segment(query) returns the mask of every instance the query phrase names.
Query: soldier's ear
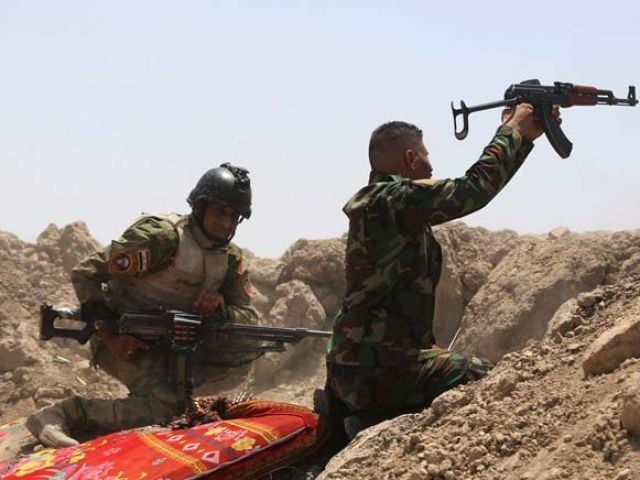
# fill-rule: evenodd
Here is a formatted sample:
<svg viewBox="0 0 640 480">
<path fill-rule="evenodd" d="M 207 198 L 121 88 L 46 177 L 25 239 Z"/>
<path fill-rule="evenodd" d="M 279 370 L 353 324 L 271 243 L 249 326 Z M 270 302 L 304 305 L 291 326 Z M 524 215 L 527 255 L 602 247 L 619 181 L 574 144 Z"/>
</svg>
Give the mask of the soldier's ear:
<svg viewBox="0 0 640 480">
<path fill-rule="evenodd" d="M 411 171 L 415 171 L 416 167 L 416 153 L 411 149 L 406 149 L 403 153 L 403 158 L 402 160 L 404 169 Z"/>
</svg>

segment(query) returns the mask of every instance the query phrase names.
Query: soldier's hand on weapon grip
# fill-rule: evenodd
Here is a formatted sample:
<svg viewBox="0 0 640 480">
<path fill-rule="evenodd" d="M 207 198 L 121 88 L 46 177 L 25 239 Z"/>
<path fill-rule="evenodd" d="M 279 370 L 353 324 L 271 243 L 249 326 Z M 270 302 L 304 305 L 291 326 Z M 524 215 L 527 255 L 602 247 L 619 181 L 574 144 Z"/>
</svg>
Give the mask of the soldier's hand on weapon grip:
<svg viewBox="0 0 640 480">
<path fill-rule="evenodd" d="M 114 355 L 118 359 L 130 361 L 134 359 L 140 350 L 144 351 L 149 350 L 150 346 L 149 344 L 139 339 L 132 336 L 117 334 L 100 329 L 99 324 L 95 325 L 100 338 Z"/>
<path fill-rule="evenodd" d="M 219 308 L 224 308 L 225 304 L 224 298 L 221 294 L 216 291 L 209 290 L 204 287 L 199 293 L 193 305 L 194 309 L 199 312 L 212 314 Z"/>
<path fill-rule="evenodd" d="M 503 111 L 503 125 L 511 127 L 519 131 L 522 137 L 530 141 L 533 141 L 544 133 L 544 127 L 541 119 L 536 119 L 534 108 L 531 104 L 523 103 L 518 105 L 514 108 Z M 552 114 L 558 123 L 561 124 L 562 120 L 560 116 L 559 106 L 555 105 L 552 108 Z"/>
<path fill-rule="evenodd" d="M 515 106 L 507 118 L 503 125 L 508 126 L 518 131 L 522 137 L 530 141 L 532 141 L 539 137 L 544 131 L 542 123 L 534 118 L 534 107 L 531 105 L 526 103 L 522 103 Z"/>
<path fill-rule="evenodd" d="M 553 116 L 556 120 L 559 125 L 562 124 L 562 119 L 560 113 L 560 108 L 558 105 L 554 105 L 552 108 L 552 114 Z"/>
</svg>

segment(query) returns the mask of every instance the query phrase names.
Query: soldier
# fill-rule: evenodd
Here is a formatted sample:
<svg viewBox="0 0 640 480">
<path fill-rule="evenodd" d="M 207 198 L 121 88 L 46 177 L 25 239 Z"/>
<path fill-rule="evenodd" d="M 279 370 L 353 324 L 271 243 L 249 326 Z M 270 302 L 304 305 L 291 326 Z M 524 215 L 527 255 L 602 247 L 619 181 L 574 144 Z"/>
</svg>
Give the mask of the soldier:
<svg viewBox="0 0 640 480">
<path fill-rule="evenodd" d="M 105 311 L 133 311 L 161 306 L 179 310 L 212 313 L 221 307 L 230 321 L 257 324 L 257 311 L 250 305 L 251 287 L 240 249 L 230 242 L 239 223 L 251 216 L 251 188 L 247 170 L 226 163 L 205 173 L 187 198 L 192 210 L 190 215 L 143 216 L 125 231 L 121 238 L 102 250 L 89 255 L 72 270 L 71 279 L 81 306 L 81 314 L 91 317 Z M 169 352 L 155 348 L 134 337 L 99 330 L 92 336 L 91 343 L 94 363 L 125 384 L 130 392 L 126 399 L 92 399 L 75 396 L 36 412 L 27 418 L 26 427 L 44 444 L 52 448 L 78 444 L 70 435 L 70 429 L 109 432 L 146 425 L 167 423 L 179 410 L 181 392 L 169 378 Z M 205 370 L 208 381 L 224 380 L 234 373 L 230 367 L 240 364 L 224 353 L 229 341 L 224 344 L 209 342 L 196 350 L 195 364 L 215 365 Z"/>
<path fill-rule="evenodd" d="M 431 227 L 469 214 L 485 206 L 506 184 L 521 166 L 533 147 L 533 141 L 543 133 L 543 126 L 534 118 L 532 105 L 521 104 L 511 111 L 503 111 L 503 122 L 477 162 L 461 178 L 432 180 L 432 169 L 420 129 L 413 125 L 399 121 L 383 124 L 372 133 L 369 146 L 371 170 L 369 182 L 347 202 L 344 211 L 349 220 L 346 260 L 347 289 L 342 308 L 335 320 L 332 338 L 327 349 L 327 384 L 324 398 L 332 417 L 341 420 L 349 439 L 363 428 L 400 414 L 421 410 L 429 405 L 435 397 L 456 386 L 486 376 L 492 367 L 490 362 L 436 346 L 432 328 L 435 304 L 435 291 L 441 271 L 442 253 Z M 554 117 L 560 122 L 559 109 L 553 108 Z"/>
</svg>

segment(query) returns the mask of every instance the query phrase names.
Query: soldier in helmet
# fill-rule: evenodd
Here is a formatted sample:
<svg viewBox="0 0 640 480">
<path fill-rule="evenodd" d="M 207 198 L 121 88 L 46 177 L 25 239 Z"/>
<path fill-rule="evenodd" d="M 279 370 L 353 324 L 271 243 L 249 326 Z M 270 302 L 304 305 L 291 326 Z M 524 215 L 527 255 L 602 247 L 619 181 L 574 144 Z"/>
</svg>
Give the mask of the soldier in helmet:
<svg viewBox="0 0 640 480">
<path fill-rule="evenodd" d="M 225 163 L 206 172 L 186 199 L 192 209 L 190 215 L 144 215 L 132 224 L 120 238 L 107 247 L 88 256 L 72 270 L 71 279 L 81 306 L 82 315 L 90 316 L 103 311 L 132 311 L 159 307 L 208 313 L 222 309 L 231 322 L 257 324 L 257 311 L 250 305 L 251 289 L 248 271 L 244 268 L 241 250 L 231 242 L 239 222 L 251 217 L 251 188 L 247 170 Z M 26 426 L 45 446 L 58 447 L 78 444 L 69 434 L 72 429 L 105 433 L 144 425 L 165 423 L 179 413 L 180 393 L 170 379 L 169 352 L 155 348 L 134 337 L 98 330 L 90 340 L 94 363 L 126 385 L 130 392 L 128 397 L 120 399 L 95 399 L 73 396 L 57 404 L 40 410 L 28 417 Z M 232 356 L 228 339 L 224 345 L 210 341 L 196 350 L 194 379 L 196 383 L 205 377 L 210 382 L 222 381 L 240 373 L 237 368 L 242 362 Z"/>
</svg>

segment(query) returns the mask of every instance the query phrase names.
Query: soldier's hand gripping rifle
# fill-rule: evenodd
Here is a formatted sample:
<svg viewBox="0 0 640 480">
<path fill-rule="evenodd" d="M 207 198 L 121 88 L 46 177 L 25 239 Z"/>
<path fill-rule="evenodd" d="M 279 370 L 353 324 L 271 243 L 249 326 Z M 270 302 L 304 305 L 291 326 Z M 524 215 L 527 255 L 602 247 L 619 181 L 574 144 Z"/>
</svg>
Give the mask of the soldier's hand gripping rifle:
<svg viewBox="0 0 640 480">
<path fill-rule="evenodd" d="M 501 107 L 512 107 L 520 103 L 529 103 L 534 107 L 535 115 L 538 120 L 542 120 L 545 134 L 555 151 L 563 158 L 567 158 L 570 154 L 573 146 L 571 141 L 566 137 L 551 113 L 552 106 L 557 105 L 561 107 L 602 105 L 616 105 L 635 106 L 638 102 L 636 95 L 635 86 L 629 86 L 627 98 L 616 98 L 611 90 L 601 90 L 594 87 L 577 85 L 569 83 L 556 82 L 551 86 L 543 86 L 536 78 L 512 85 L 504 93 L 504 100 L 468 107 L 464 101 L 460 101 L 460 108 L 454 108 L 453 101 L 451 105 L 454 122 L 454 132 L 457 139 L 462 140 L 468 135 L 468 116 L 473 112 Z M 462 114 L 463 124 L 462 128 L 458 131 L 457 117 Z"/>
<path fill-rule="evenodd" d="M 209 339 L 231 339 L 238 338 L 256 341 L 257 345 L 227 349 L 221 353 L 244 354 L 244 358 L 219 362 L 214 359 L 207 361 L 207 365 L 220 366 L 238 366 L 252 362 L 267 352 L 284 352 L 286 343 L 296 343 L 307 337 L 330 337 L 332 332 L 300 328 L 274 327 L 243 324 L 228 322 L 220 310 L 214 315 L 202 315 L 174 310 L 163 309 L 141 312 L 127 312 L 120 314 L 103 309 L 94 315 L 81 315 L 81 308 L 55 308 L 49 305 L 41 305 L 41 314 L 40 339 L 47 340 L 56 337 L 74 339 L 84 344 L 96 330 L 134 337 L 150 344 L 171 351 L 172 367 L 171 379 L 176 386 L 179 399 L 179 409 L 189 406 L 193 388 L 192 373 L 192 356 L 200 344 Z M 83 328 L 73 328 L 56 326 L 56 321 L 61 319 L 79 321 Z"/>
</svg>

